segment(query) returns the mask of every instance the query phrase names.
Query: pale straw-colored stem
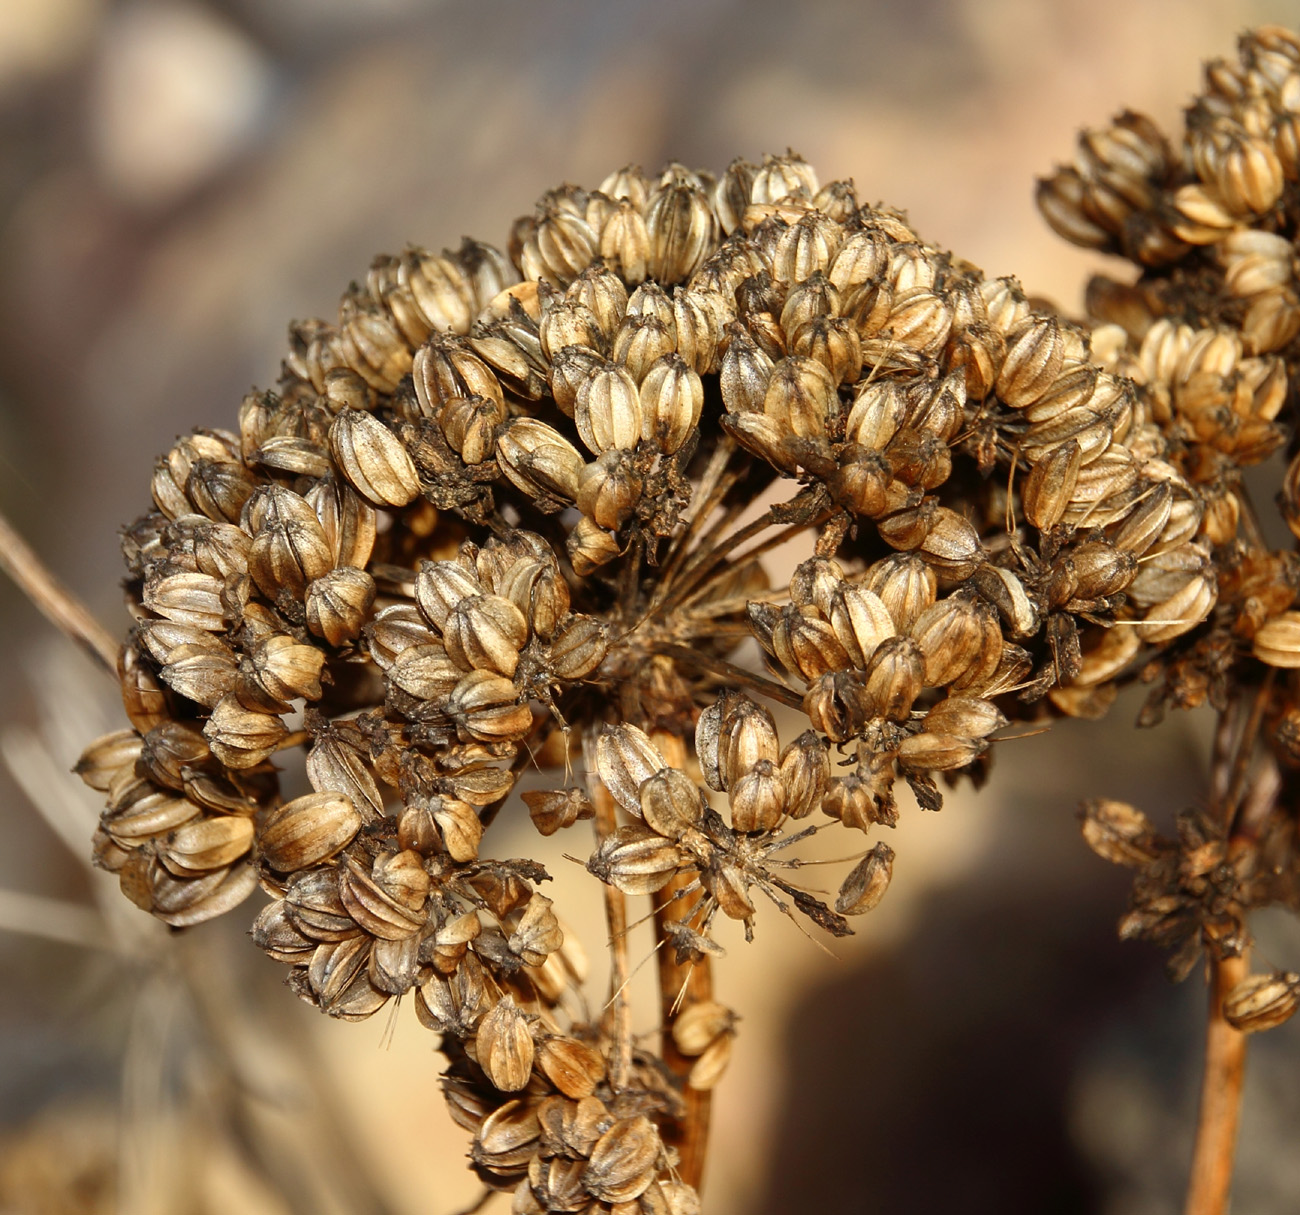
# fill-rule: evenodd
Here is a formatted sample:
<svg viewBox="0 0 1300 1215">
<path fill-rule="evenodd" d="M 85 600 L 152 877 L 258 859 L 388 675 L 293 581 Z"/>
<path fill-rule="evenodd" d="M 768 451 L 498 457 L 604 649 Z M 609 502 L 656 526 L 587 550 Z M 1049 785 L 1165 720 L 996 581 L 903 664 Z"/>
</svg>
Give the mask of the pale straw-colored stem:
<svg viewBox="0 0 1300 1215">
<path fill-rule="evenodd" d="M 54 575 L 5 518 L 0 513 L 0 565 L 32 603 L 55 627 L 80 644 L 116 678 L 119 645 L 81 603 Z"/>
</svg>

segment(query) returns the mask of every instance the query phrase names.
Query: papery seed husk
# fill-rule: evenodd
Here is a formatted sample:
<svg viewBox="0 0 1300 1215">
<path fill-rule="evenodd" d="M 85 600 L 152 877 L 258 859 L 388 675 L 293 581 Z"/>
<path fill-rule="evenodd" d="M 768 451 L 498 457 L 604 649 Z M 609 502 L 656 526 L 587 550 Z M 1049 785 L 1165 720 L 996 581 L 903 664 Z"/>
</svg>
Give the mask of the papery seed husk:
<svg viewBox="0 0 1300 1215">
<path fill-rule="evenodd" d="M 537 1049 L 537 1061 L 540 1071 L 566 1096 L 575 1100 L 590 1096 L 605 1077 L 606 1069 L 603 1056 L 592 1046 L 572 1038 L 553 1036 L 544 1039 Z"/>
<path fill-rule="evenodd" d="M 635 815 L 640 815 L 640 789 L 643 783 L 668 766 L 646 733 L 630 723 L 604 726 L 598 736 L 595 749 L 595 765 L 597 774 L 617 803 L 625 810 Z"/>
<path fill-rule="evenodd" d="M 638 823 L 618 828 L 604 840 L 587 862 L 587 869 L 602 881 L 612 885 L 626 894 L 647 894 L 663 888 L 688 861 L 686 854 L 658 833 Z"/>
<path fill-rule="evenodd" d="M 287 803 L 270 813 L 258 835 L 259 850 L 268 865 L 280 872 L 293 872 L 311 867 L 338 853 L 353 839 L 362 826 L 362 817 L 348 797 L 338 792 L 310 793 Z"/>
<path fill-rule="evenodd" d="M 685 773 L 673 768 L 664 768 L 642 783 L 639 792 L 641 814 L 647 825 L 659 834 L 670 840 L 679 840 L 687 830 L 693 828 L 700 822 L 705 808 L 698 788 Z"/>
<path fill-rule="evenodd" d="M 1235 985 L 1223 999 L 1223 1016 L 1237 1030 L 1249 1033 L 1274 1028 L 1290 1019 L 1300 1004 L 1300 973 L 1275 971 L 1269 974 L 1253 975 Z"/>
<path fill-rule="evenodd" d="M 1253 651 L 1256 657 L 1269 666 L 1285 669 L 1300 668 L 1300 611 L 1286 611 L 1270 619 L 1256 632 L 1253 642 Z"/>
<path fill-rule="evenodd" d="M 630 1202 L 645 1191 L 653 1181 L 662 1147 L 658 1133 L 647 1117 L 640 1115 L 615 1122 L 593 1146 L 584 1177 L 587 1189 L 597 1198 L 610 1203 Z"/>
<path fill-rule="evenodd" d="M 841 885 L 836 901 L 835 908 L 838 913 L 846 915 L 864 914 L 878 905 L 887 890 L 892 874 L 894 852 L 886 843 L 878 842 L 871 850 L 854 868 Z"/>
<path fill-rule="evenodd" d="M 534 1056 L 534 1046 L 527 1022 L 510 995 L 506 995 L 480 1022 L 477 1032 L 478 1061 L 491 1083 L 501 1092 L 516 1092 L 525 1088 L 531 1074 Z"/>
<path fill-rule="evenodd" d="M 1097 799 L 1083 803 L 1082 828 L 1085 841 L 1099 856 L 1114 863 L 1136 868 L 1142 868 L 1152 863 L 1158 855 L 1154 846 L 1155 832 L 1149 819 L 1130 804 L 1108 799 Z"/>
</svg>

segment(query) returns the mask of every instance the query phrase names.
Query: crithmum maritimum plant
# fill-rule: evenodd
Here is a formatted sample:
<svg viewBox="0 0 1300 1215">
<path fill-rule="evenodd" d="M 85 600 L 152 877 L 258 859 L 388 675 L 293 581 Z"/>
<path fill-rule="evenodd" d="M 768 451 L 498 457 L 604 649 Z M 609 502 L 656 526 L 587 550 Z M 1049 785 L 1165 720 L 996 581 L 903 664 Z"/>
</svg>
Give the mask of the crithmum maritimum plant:
<svg viewBox="0 0 1300 1215">
<path fill-rule="evenodd" d="M 1291 383 L 1300 328 L 1295 249 L 1300 189 L 1300 38 L 1265 28 L 1243 38 L 1238 63 L 1212 63 L 1178 145 L 1131 111 L 1080 138 L 1078 161 L 1039 184 L 1043 213 L 1067 239 L 1129 258 L 1136 280 L 1094 279 L 1084 320 L 1072 321 L 922 240 L 898 212 L 862 204 L 851 182 L 824 184 L 796 154 L 732 164 L 718 177 L 677 166 L 549 192 L 498 248 L 467 240 L 458 251 L 380 257 L 342 299 L 338 321 L 295 323 L 277 388 L 245 398 L 235 428 L 187 435 L 155 467 L 151 510 L 122 534 L 133 626 L 115 664 L 130 727 L 89 746 L 79 771 L 109 799 L 94 850 L 136 904 L 180 928 L 231 910 L 264 889 L 252 932 L 300 996 L 337 1018 L 363 1019 L 406 992 L 450 1061 L 442 1086 L 485 1186 L 510 1193 L 513 1211 L 697 1211 L 712 1088 L 724 1073 L 737 1015 L 712 996 L 716 923 L 782 913 L 839 936 L 883 897 L 896 859 L 885 839 L 904 784 L 923 810 L 941 807 L 940 780 L 978 772 L 1009 722 L 1102 714 L 1126 682 L 1153 685 L 1143 719 L 1208 702 L 1220 716 L 1210 797 L 1165 840 L 1138 809 L 1108 800 L 1085 805 L 1084 835 L 1097 852 L 1136 871 L 1123 933 L 1164 943 L 1177 978 L 1205 959 L 1213 979 L 1203 1106 L 1188 1211 L 1225 1208 L 1246 1034 L 1294 1011 L 1300 978 L 1247 972 L 1250 909 L 1297 902 L 1295 764 L 1300 758 L 1300 634 L 1295 553 L 1270 550 L 1241 471 L 1293 442 Z M 604 894 L 614 990 L 593 1013 L 581 999 L 583 958 L 535 860 L 492 856 L 492 823 L 527 810 L 540 833 L 569 832 Z M 654 1049 L 634 1036 L 627 1000 L 629 901 L 649 898 L 659 942 L 662 1036 Z M 801 881 L 802 843 L 825 828 L 857 833 L 836 896 L 824 900 Z M 312 792 L 284 799 L 274 757 L 302 748 Z M 1300 461 L 1282 484 L 1282 516 L 1300 534 Z M 800 549 L 789 583 L 772 585 L 770 553 Z M 799 709 L 808 728 L 780 738 L 771 706 Z M 545 787 L 511 796 L 522 772 L 547 772 Z"/>
</svg>

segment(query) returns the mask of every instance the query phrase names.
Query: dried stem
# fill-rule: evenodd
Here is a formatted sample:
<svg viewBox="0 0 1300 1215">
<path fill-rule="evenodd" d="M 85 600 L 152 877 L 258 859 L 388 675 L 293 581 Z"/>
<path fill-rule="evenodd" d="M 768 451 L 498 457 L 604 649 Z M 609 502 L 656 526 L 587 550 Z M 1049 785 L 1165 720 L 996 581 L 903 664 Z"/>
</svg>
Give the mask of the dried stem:
<svg viewBox="0 0 1300 1215">
<path fill-rule="evenodd" d="M 677 1049 L 672 1032 L 674 1022 L 687 1008 L 713 998 L 711 968 L 707 957 L 693 964 L 679 965 L 673 951 L 666 946 L 658 951 L 658 971 L 662 1019 L 661 1058 L 672 1074 L 681 1080 L 686 1111 L 679 1123 L 665 1125 L 662 1132 L 665 1143 L 676 1148 L 679 1154 L 679 1172 L 682 1179 L 696 1189 L 700 1188 L 706 1158 L 711 1110 L 711 1092 L 692 1089 L 684 1082 L 695 1060 L 684 1055 Z M 671 920 L 688 919 L 694 910 L 688 900 L 675 897 L 684 886 L 691 884 L 694 874 L 677 876 L 653 896 L 656 933 L 659 940 L 664 940 L 664 926 Z M 681 768 L 687 763 L 685 746 L 678 736 L 658 731 L 652 738 L 669 766 Z"/>
<path fill-rule="evenodd" d="M 0 565 L 32 603 L 54 626 L 82 646 L 116 678 L 119 645 L 85 607 L 54 575 L 22 538 L 4 516 L 0 513 Z"/>
<path fill-rule="evenodd" d="M 670 643 L 662 643 L 651 646 L 654 652 L 685 662 L 723 677 L 731 681 L 745 684 L 767 697 L 798 710 L 804 701 L 792 690 L 767 678 L 701 651 Z"/>
<path fill-rule="evenodd" d="M 1213 961 L 1205 1053 L 1205 1066 L 1192 1167 L 1184 1215 L 1223 1215 L 1228 1209 L 1243 1084 L 1247 1036 L 1230 1025 L 1223 1016 L 1223 1001 L 1230 989 L 1247 975 L 1248 963 L 1244 956 Z"/>
<path fill-rule="evenodd" d="M 627 934 L 628 924 L 625 895 L 611 884 L 605 883 L 603 888 L 611 961 L 611 995 L 607 1015 L 615 1045 L 611 1055 L 610 1084 L 615 1091 L 621 1091 L 626 1085 L 631 1067 L 632 1039 L 631 1012 L 627 989 L 630 975 Z M 597 780 L 592 791 L 595 814 L 595 829 L 598 845 L 613 834 L 617 827 L 616 804 L 608 789 Z"/>
</svg>

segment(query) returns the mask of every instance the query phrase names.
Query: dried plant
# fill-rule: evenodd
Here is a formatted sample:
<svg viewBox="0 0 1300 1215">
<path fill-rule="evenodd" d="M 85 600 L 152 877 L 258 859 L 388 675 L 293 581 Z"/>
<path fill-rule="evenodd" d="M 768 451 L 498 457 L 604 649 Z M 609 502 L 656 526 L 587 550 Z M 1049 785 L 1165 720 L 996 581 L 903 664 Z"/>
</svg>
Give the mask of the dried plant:
<svg viewBox="0 0 1300 1215">
<path fill-rule="evenodd" d="M 897 821 L 900 778 L 923 810 L 941 807 L 938 779 L 983 778 L 998 732 L 1014 721 L 1103 714 L 1126 683 L 1152 685 L 1142 722 L 1207 702 L 1219 716 L 1209 798 L 1164 839 L 1137 808 L 1102 799 L 1085 805 L 1083 834 L 1097 853 L 1136 871 L 1122 934 L 1167 945 L 1175 978 L 1205 961 L 1213 978 L 1202 1115 L 1188 1211 L 1225 1209 L 1246 1032 L 1280 1023 L 1300 998 L 1296 974 L 1247 974 L 1248 912 L 1272 903 L 1300 909 L 1295 776 L 1300 755 L 1300 619 L 1295 552 L 1270 549 L 1245 471 L 1293 442 L 1291 376 L 1300 358 L 1300 37 L 1269 27 L 1242 38 L 1239 63 L 1212 62 L 1179 145 L 1132 111 L 1081 137 L 1078 162 L 1040 183 L 1041 209 L 1067 239 L 1132 260 L 1137 280 L 1094 279 L 1078 322 L 921 240 L 897 211 L 862 204 L 848 181 L 824 185 L 796 154 L 733 163 L 719 178 L 672 163 L 656 177 L 628 167 L 591 190 L 562 186 L 513 226 L 505 251 L 467 239 L 458 251 L 381 256 L 342 299 L 338 321 L 295 323 L 278 388 L 245 398 L 235 431 L 200 431 L 180 440 L 155 467 L 152 510 L 123 533 L 133 626 L 116 666 L 131 727 L 90 745 L 78 770 L 108 798 L 94 853 L 134 903 L 177 928 L 230 911 L 264 888 L 252 932 L 300 996 L 336 1018 L 363 1019 L 409 991 L 422 1024 L 441 1033 L 451 1114 L 471 1134 L 473 1169 L 519 1211 L 696 1212 L 712 1088 L 724 1071 L 737 1020 L 710 990 L 718 915 L 752 927 L 765 904 L 835 937 L 880 902 L 895 856 L 882 840 L 850 859 L 832 906 L 797 880 L 808 837 L 833 824 L 868 836 Z M 586 870 L 604 885 L 614 989 L 595 1016 L 578 996 L 585 968 L 532 859 L 492 857 L 488 834 L 526 768 L 552 774 L 522 799 L 542 835 L 593 823 Z M 629 899 L 650 896 L 659 944 L 663 1036 L 655 1049 L 634 1038 L 627 1000 Z M 302 747 L 312 792 L 283 800 L 274 759 Z M 1300 457 L 1281 486 L 1282 519 L 1300 537 Z M 801 709 L 810 728 L 782 741 L 769 704 Z M 799 549 L 789 584 L 772 586 L 764 559 Z"/>
</svg>

